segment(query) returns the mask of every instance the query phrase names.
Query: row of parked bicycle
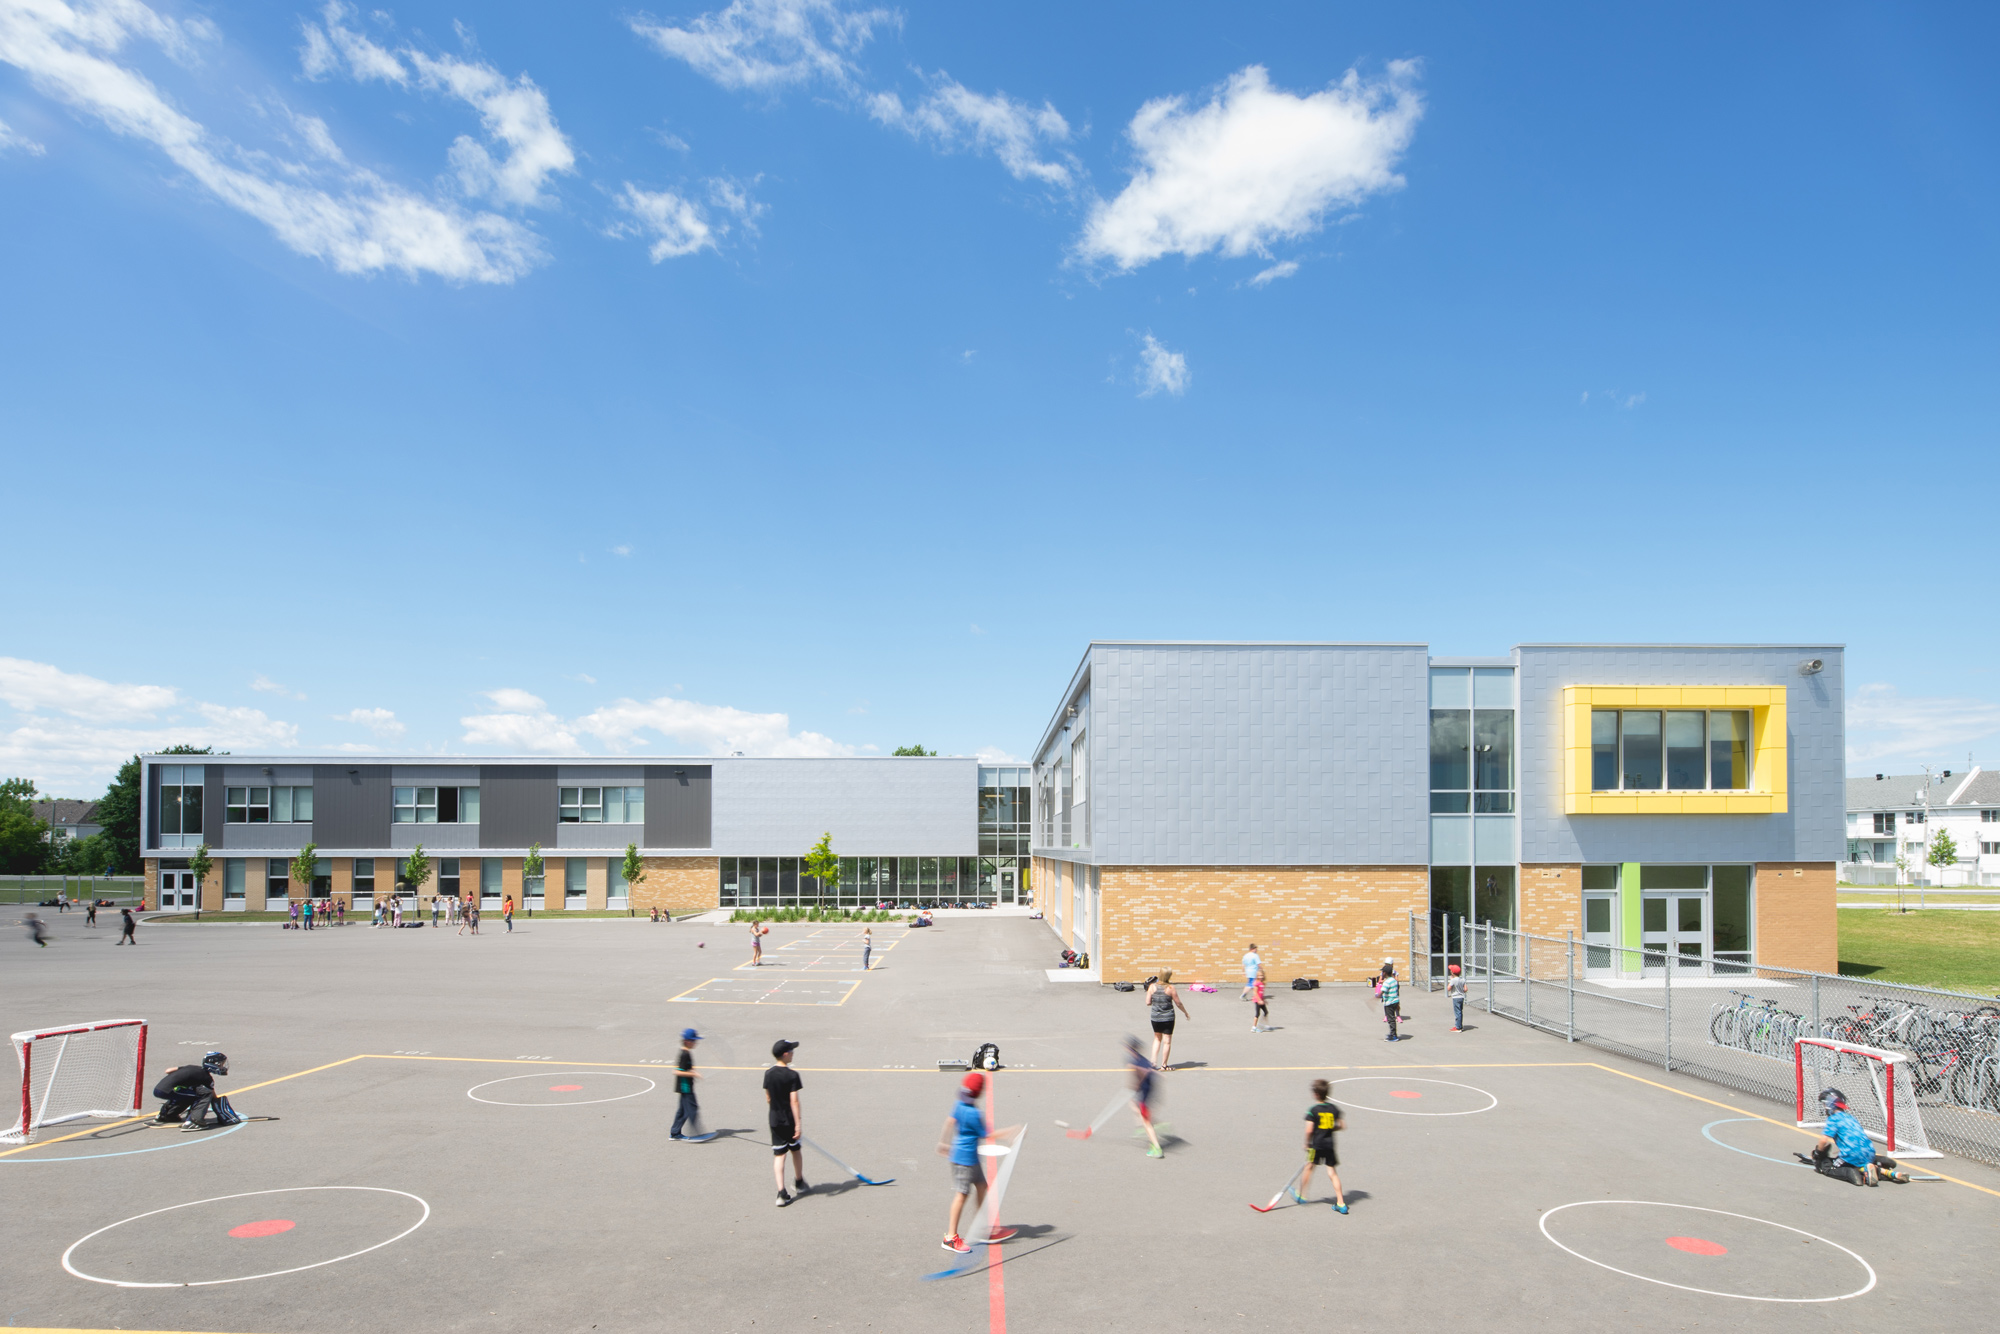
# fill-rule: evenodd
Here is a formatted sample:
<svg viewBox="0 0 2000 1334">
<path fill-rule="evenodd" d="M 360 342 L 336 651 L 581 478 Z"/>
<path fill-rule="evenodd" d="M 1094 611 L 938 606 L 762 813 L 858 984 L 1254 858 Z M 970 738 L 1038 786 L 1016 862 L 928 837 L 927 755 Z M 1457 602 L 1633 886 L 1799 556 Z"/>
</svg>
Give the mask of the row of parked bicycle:
<svg viewBox="0 0 2000 1334">
<path fill-rule="evenodd" d="M 1783 1008 L 1774 1001 L 1732 991 L 1740 999 L 1711 1006 L 1709 1032 L 1711 1045 L 1790 1062 L 1797 1038 L 1825 1037 L 1909 1055 L 1915 1090 L 1921 1098 L 2000 1114 L 2000 1006 L 1980 1006 L 1971 1010 L 1945 1009 L 1887 996 L 1864 996 L 1861 1003 L 1846 1006 L 1846 1014 L 1823 1016 L 1816 1028 L 1810 1017 Z"/>
</svg>

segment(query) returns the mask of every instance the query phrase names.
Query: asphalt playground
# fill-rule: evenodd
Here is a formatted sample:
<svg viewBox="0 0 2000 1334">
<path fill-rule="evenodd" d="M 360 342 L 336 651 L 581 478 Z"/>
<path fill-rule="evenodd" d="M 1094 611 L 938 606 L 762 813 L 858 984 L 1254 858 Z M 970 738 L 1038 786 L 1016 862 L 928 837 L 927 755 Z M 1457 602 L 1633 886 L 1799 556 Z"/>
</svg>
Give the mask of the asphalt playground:
<svg viewBox="0 0 2000 1334">
<path fill-rule="evenodd" d="M 1412 996 L 1406 1042 L 1386 1044 L 1379 1014 L 1353 986 L 1271 994 L 1274 1032 L 1251 1034 L 1238 980 L 1190 995 L 1157 1111 L 1168 1156 L 1153 1161 L 1123 1110 L 1090 1140 L 1070 1138 L 1118 1093 L 1120 1037 L 1147 1030 L 1141 997 L 1045 976 L 1059 948 L 1043 924 L 1018 917 L 945 916 L 929 931 L 877 925 L 873 971 L 860 972 L 855 926 L 777 925 L 753 971 L 742 925 L 524 919 L 509 936 L 491 916 L 477 939 L 444 929 L 287 931 L 268 924 L 147 924 L 131 950 L 74 914 L 54 917 L 47 950 L 12 929 L 0 943 L 0 1019 L 7 1031 L 132 1015 L 152 1024 L 147 1079 L 212 1047 L 231 1056 L 222 1088 L 244 1114 L 279 1118 L 197 1135 L 128 1124 L 60 1128 L 0 1160 L 0 1315 L 11 1328 L 315 1334 L 342 1330 L 1115 1331 L 1318 1330 L 1328 1327 L 1680 1330 L 1748 1325 L 1760 1330 L 1989 1329 L 1999 1296 L 2000 1172 L 1951 1157 L 1915 1165 L 1951 1179 L 1869 1189 L 1833 1182 L 1789 1161 L 1810 1142 L 1783 1107 L 1588 1050 L 1492 1017 L 1454 1036 L 1442 996 Z M 923 1278 L 963 1262 L 940 1248 L 949 1178 L 935 1147 L 959 1077 L 937 1067 L 989 1040 L 1002 1051 L 992 1105 L 999 1124 L 1024 1127 L 1000 1214 L 1021 1233 L 960 1277 Z M 776 1038 L 799 1040 L 806 1135 L 884 1186 L 866 1186 L 809 1154 L 809 1195 L 775 1208 L 759 1079 Z M 1297 1167 L 1312 1078 L 1329 1078 L 1348 1125 L 1338 1145 L 1351 1214 L 1336 1216 L 1319 1181 L 1303 1204 L 1257 1213 Z M 698 1027 L 709 1144 L 671 1143 L 671 1064 L 682 1027 Z"/>
</svg>

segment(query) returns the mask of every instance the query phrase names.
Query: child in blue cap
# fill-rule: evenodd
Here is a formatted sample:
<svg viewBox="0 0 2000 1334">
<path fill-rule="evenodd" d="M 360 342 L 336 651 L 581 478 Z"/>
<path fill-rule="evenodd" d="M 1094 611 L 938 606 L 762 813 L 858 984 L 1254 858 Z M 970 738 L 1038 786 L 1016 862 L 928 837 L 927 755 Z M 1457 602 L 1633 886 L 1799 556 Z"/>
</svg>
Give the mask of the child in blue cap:
<svg viewBox="0 0 2000 1334">
<path fill-rule="evenodd" d="M 699 1142 L 713 1137 L 700 1131 L 699 1105 L 695 1091 L 695 1081 L 702 1077 L 694 1069 L 693 1050 L 701 1038 L 697 1031 L 691 1027 L 684 1029 L 681 1035 L 681 1049 L 678 1054 L 675 1089 L 679 1097 L 679 1106 L 669 1134 L 672 1139 Z"/>
</svg>

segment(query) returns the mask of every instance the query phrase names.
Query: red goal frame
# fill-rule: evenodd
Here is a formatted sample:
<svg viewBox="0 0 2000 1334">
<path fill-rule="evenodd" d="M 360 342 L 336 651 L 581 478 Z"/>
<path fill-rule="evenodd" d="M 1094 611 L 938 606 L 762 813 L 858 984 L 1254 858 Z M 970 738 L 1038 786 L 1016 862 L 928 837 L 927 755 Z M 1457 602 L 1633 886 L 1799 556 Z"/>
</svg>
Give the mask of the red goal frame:
<svg viewBox="0 0 2000 1334">
<path fill-rule="evenodd" d="M 11 1035 L 11 1041 L 20 1044 L 20 1132 L 25 1141 L 31 1140 L 35 1129 L 31 1092 L 35 1044 L 50 1039 L 136 1026 L 138 1030 L 133 1088 L 130 1105 L 134 1113 L 143 1108 L 145 1092 L 144 1077 L 148 1032 L 148 1023 L 140 1019 L 118 1019 L 107 1021 L 99 1021 L 45 1030 L 29 1030 Z"/>
</svg>

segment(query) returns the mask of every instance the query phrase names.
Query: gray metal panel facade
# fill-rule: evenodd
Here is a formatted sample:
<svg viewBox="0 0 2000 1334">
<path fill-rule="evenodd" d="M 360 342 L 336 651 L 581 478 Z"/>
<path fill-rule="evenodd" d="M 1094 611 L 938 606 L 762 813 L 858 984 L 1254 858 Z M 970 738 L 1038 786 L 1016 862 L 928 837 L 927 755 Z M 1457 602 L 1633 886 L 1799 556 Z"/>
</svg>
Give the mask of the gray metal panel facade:
<svg viewBox="0 0 2000 1334">
<path fill-rule="evenodd" d="M 226 822 L 225 799 L 226 794 L 223 765 L 209 764 L 204 767 L 203 794 L 203 835 L 213 843 L 221 843 Z M 309 777 L 301 781 L 310 782 Z"/>
<path fill-rule="evenodd" d="M 480 768 L 475 765 L 394 765 L 392 769 L 392 782 L 397 785 L 477 785 L 480 780 Z"/>
<path fill-rule="evenodd" d="M 600 786 L 607 785 L 640 784 L 647 770 L 644 766 L 608 764 L 565 764 L 557 767 L 557 780 L 560 784 Z"/>
<path fill-rule="evenodd" d="M 310 842 L 317 842 L 314 823 L 241 823 L 223 825 L 219 846 L 232 853 L 271 850 L 294 851 Z"/>
<path fill-rule="evenodd" d="M 428 853 L 436 851 L 471 851 L 486 845 L 481 838 L 482 824 L 435 824 L 402 823 L 388 825 L 386 836 L 387 845 L 398 851 L 408 851 L 421 843 Z M 381 842 L 371 841 L 370 846 L 381 846 Z"/>
<path fill-rule="evenodd" d="M 330 848 L 363 848 L 381 846 L 392 815 L 390 767 L 383 765 L 336 766 L 321 764 L 313 770 L 314 804 L 313 834 L 316 842 Z"/>
<path fill-rule="evenodd" d="M 1845 857 L 1844 661 L 1838 647 L 1778 646 L 1522 646 L 1518 650 L 1521 859 L 1525 863 L 1836 861 Z M 1563 813 L 1561 691 L 1568 685 L 1783 685 L 1787 687 L 1789 813 L 1778 815 L 1680 815 L 1570 816 Z M 1802 659 L 1822 658 L 1824 669 L 1810 677 L 1799 674 Z"/>
<path fill-rule="evenodd" d="M 220 774 L 222 781 L 230 785 L 272 786 L 293 786 L 316 785 L 316 766 L 293 764 L 231 764 L 220 766 L 210 766 L 210 774 Z"/>
<path fill-rule="evenodd" d="M 1424 646 L 1098 645 L 1089 651 L 1092 860 L 1103 865 L 1422 865 L 1428 861 L 1428 657 Z"/>
<path fill-rule="evenodd" d="M 481 817 L 479 846 L 490 848 L 524 848 L 536 842 L 549 849 L 557 844 L 558 814 L 556 765 L 481 766 L 479 782 L 481 789 Z"/>
<path fill-rule="evenodd" d="M 647 766 L 644 772 L 646 811 L 644 846 L 651 848 L 677 848 L 706 849 L 713 845 L 713 767 L 708 765 Z"/>
<path fill-rule="evenodd" d="M 555 847 L 565 853 L 600 852 L 623 852 L 627 845 L 636 843 L 643 847 L 652 846 L 645 837 L 645 825 L 622 823 L 559 823 Z"/>
<path fill-rule="evenodd" d="M 730 759 L 714 763 L 714 849 L 721 855 L 802 856 L 828 831 L 838 854 L 850 856 L 976 855 L 978 846 L 978 761 L 974 758 Z"/>
</svg>

